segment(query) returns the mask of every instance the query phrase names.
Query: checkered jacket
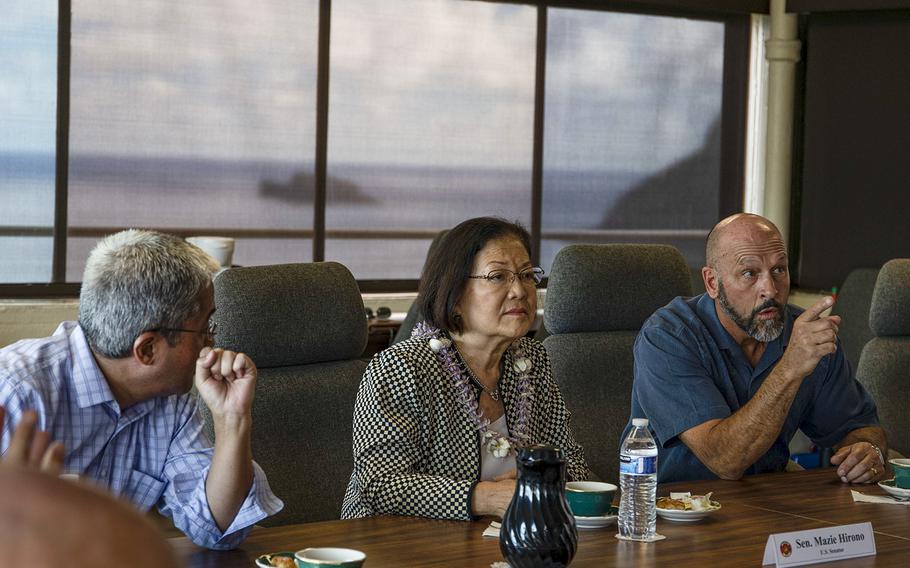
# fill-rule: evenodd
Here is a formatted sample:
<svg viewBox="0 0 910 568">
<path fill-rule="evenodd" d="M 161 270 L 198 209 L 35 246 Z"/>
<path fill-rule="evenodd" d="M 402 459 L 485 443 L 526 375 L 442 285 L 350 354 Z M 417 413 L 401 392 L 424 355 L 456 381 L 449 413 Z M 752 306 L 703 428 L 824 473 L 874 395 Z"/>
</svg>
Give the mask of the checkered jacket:
<svg viewBox="0 0 910 568">
<path fill-rule="evenodd" d="M 394 345 L 375 356 L 369 365 L 362 380 L 354 409 L 353 438 L 354 468 L 343 503 L 342 519 L 388 514 L 467 520 L 472 518 L 470 506 L 473 489 L 480 477 L 481 455 L 480 436 L 463 406 L 456 398 L 452 382 L 425 338 L 412 338 Z M 590 474 L 582 449 L 570 432 L 570 415 L 552 375 L 548 357 L 541 343 L 522 337 L 520 346 L 533 364 L 531 375 L 533 397 L 528 432 L 528 442 L 562 447 L 567 460 L 567 475 L 570 480 L 586 479 Z M 518 418 L 517 373 L 513 370 L 510 351 L 506 351 L 499 386 L 510 430 Z"/>
</svg>

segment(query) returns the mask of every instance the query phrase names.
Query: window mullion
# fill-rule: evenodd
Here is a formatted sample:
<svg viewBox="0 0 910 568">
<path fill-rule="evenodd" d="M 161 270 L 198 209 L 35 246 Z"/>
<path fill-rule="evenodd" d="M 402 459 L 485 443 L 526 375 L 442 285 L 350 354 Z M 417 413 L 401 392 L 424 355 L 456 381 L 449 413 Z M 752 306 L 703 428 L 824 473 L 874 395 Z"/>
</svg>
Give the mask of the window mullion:
<svg viewBox="0 0 910 568">
<path fill-rule="evenodd" d="M 52 271 L 51 283 L 63 283 L 66 279 L 66 267 L 68 187 L 69 137 L 70 105 L 71 17 L 71 0 L 59 0 L 58 7 L 57 60 L 56 135 L 55 192 Z"/>
</svg>

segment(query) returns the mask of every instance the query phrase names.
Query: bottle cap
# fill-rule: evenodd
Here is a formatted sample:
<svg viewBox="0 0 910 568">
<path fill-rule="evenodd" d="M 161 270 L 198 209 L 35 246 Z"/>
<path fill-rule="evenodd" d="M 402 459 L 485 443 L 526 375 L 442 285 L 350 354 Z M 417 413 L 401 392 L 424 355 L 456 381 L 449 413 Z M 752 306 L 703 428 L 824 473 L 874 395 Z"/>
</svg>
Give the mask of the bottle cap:
<svg viewBox="0 0 910 568">
<path fill-rule="evenodd" d="M 646 418 L 633 418 L 632 421 L 632 425 L 635 427 L 644 427 L 648 426 L 649 422 L 650 421 Z"/>
</svg>

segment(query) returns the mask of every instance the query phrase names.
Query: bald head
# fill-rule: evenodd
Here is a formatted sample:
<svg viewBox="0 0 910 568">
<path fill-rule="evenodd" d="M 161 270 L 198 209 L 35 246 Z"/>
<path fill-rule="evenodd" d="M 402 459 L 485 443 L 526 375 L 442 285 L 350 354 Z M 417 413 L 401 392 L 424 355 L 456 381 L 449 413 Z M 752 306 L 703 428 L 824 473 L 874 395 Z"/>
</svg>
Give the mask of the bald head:
<svg viewBox="0 0 910 568">
<path fill-rule="evenodd" d="M 738 213 L 721 220 L 708 235 L 706 246 L 706 265 L 716 269 L 721 261 L 733 253 L 737 248 L 736 244 L 744 242 L 759 244 L 763 241 L 783 247 L 783 240 L 779 230 L 770 220 L 758 215 L 746 213 Z"/>
<path fill-rule="evenodd" d="M 790 283 L 786 248 L 778 228 L 766 218 L 751 214 L 736 214 L 719 222 L 709 235 L 706 250 L 707 266 L 701 270 L 707 294 L 716 301 L 718 316 L 726 329 L 737 340 L 771 341 L 778 338 L 784 327 L 783 315 L 789 294 Z"/>
</svg>

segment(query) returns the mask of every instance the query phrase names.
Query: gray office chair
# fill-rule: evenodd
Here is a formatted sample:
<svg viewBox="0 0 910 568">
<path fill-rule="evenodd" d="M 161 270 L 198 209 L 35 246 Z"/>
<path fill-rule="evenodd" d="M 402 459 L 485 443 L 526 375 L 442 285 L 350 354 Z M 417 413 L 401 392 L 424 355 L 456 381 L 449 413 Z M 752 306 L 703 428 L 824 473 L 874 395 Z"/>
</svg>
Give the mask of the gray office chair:
<svg viewBox="0 0 910 568">
<path fill-rule="evenodd" d="M 252 449 L 255 461 L 266 471 L 272 491 L 286 503 L 283 512 L 261 523 L 269 526 L 339 518 L 345 488 L 352 469 L 352 415 L 355 398 L 366 364 L 358 359 L 367 343 L 367 329 L 362 299 L 355 279 L 346 267 L 333 262 L 236 268 L 225 271 L 215 279 L 217 346 L 247 353 L 257 365 L 259 374 L 253 409 Z"/>
<path fill-rule="evenodd" d="M 573 418 L 573 433 L 583 446 L 590 466 L 599 478 L 616 483 L 618 477 L 618 454 L 621 434 L 629 419 L 633 372 L 633 344 L 642 324 L 657 309 L 665 305 L 677 296 L 691 296 L 690 270 L 680 252 L 672 246 L 656 245 L 612 244 L 608 245 L 571 245 L 560 250 L 553 262 L 547 292 L 543 319 L 550 335 L 543 341 L 552 362 L 553 372 Z"/>
<path fill-rule="evenodd" d="M 392 340 L 392 344 L 408 339 L 410 336 L 414 326 L 422 319 L 416 303 L 412 303 L 400 327 Z M 427 252 L 426 261 L 439 245 L 448 230 L 442 230 L 433 239 L 430 244 Z"/>
<path fill-rule="evenodd" d="M 872 298 L 869 320 L 874 337 L 864 346 L 857 370 L 857 377 L 867 388 L 877 404 L 879 417 L 888 437 L 889 446 L 906 456 L 910 451 L 910 416 L 907 411 L 910 406 L 910 259 L 894 259 L 884 264 L 878 275 Z"/>
<path fill-rule="evenodd" d="M 850 271 L 839 291 L 836 304 L 832 309 L 832 314 L 842 316 L 842 321 L 838 334 L 847 359 L 855 371 L 858 367 L 860 356 L 866 343 L 874 337 L 869 324 L 869 316 L 873 292 L 879 269 L 875 268 L 860 268 Z"/>
</svg>

